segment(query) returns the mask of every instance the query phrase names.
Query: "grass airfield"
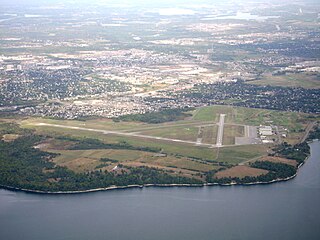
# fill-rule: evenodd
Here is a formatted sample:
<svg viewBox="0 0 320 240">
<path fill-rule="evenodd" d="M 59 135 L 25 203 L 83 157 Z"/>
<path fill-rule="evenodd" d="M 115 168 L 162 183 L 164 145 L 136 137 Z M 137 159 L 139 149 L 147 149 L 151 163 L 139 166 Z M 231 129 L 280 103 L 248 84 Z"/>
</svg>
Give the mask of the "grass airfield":
<svg viewBox="0 0 320 240">
<path fill-rule="evenodd" d="M 203 178 L 203 174 L 209 171 L 245 165 L 250 162 L 265 158 L 271 150 L 274 144 L 263 144 L 235 145 L 235 137 L 245 137 L 245 126 L 274 125 L 281 126 L 289 131 L 286 138 L 282 140 L 292 144 L 298 143 L 309 123 L 316 120 L 307 114 L 287 112 L 282 112 L 260 109 L 253 109 L 225 106 L 211 106 L 197 109 L 191 112 L 193 116 L 180 121 L 157 124 L 150 124 L 138 122 L 114 122 L 109 119 L 97 119 L 84 121 L 48 119 L 44 118 L 29 118 L 19 121 L 22 127 L 35 129 L 37 133 L 47 136 L 49 140 L 40 145 L 41 149 L 60 154 L 52 160 L 58 165 L 65 166 L 76 172 L 86 172 L 100 169 L 110 171 L 119 164 L 130 166 L 144 166 L 160 168 L 188 177 Z M 79 139 L 88 138 L 98 139 L 106 143 L 115 143 L 124 142 L 137 147 L 152 147 L 161 148 L 163 155 L 144 151 L 120 149 L 106 149 L 70 150 L 69 148 L 73 143 L 67 140 L 58 139 L 59 136 L 67 136 Z M 225 118 L 222 145 L 217 147 L 217 138 L 220 114 L 226 114 Z M 231 171 L 233 177 L 238 171 L 240 177 L 246 173 L 259 174 L 253 171 L 247 168 L 237 168 Z M 105 164 L 100 160 L 104 158 L 112 159 L 116 162 Z"/>
</svg>

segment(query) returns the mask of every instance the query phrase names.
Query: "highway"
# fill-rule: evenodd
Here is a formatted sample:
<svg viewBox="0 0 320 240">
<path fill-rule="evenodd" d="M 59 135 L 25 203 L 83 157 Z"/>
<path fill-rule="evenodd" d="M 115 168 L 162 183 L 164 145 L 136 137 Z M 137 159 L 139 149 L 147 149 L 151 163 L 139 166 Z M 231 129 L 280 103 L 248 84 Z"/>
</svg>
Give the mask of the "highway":
<svg viewBox="0 0 320 240">
<path fill-rule="evenodd" d="M 226 114 L 220 114 L 220 119 L 218 125 L 218 132 L 217 136 L 216 147 L 220 147 L 224 146 L 222 144 L 223 139 L 224 125 L 225 118 Z"/>
</svg>

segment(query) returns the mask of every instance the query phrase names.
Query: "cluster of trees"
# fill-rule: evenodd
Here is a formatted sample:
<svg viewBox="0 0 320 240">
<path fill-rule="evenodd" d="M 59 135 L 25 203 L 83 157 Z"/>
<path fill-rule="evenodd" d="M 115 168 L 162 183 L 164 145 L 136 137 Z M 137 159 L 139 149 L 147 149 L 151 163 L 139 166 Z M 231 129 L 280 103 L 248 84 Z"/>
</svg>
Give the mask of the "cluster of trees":
<svg viewBox="0 0 320 240">
<path fill-rule="evenodd" d="M 294 167 L 294 166 L 282 163 L 277 163 L 266 161 L 256 161 L 258 162 L 251 163 L 250 166 L 254 168 L 257 168 L 267 170 L 270 172 L 265 175 L 266 176 L 270 175 L 268 176 L 272 179 L 282 179 L 290 177 L 296 174 L 296 167 Z"/>
<path fill-rule="evenodd" d="M 100 161 L 103 162 L 116 163 L 119 161 L 117 160 L 116 160 L 108 158 L 101 158 Z"/>
<path fill-rule="evenodd" d="M 168 109 L 157 112 L 153 112 L 142 114 L 134 114 L 122 116 L 119 117 L 114 119 L 114 121 L 129 121 L 144 122 L 152 124 L 164 123 L 165 122 L 175 121 L 182 120 L 193 115 L 186 113 L 186 111 L 190 111 L 192 109 L 188 108 L 184 108 L 186 109 Z"/>
<path fill-rule="evenodd" d="M 242 184 L 256 182 L 268 182 L 279 179 L 285 179 L 293 176 L 297 173 L 297 168 L 291 165 L 286 164 L 282 163 L 277 163 L 266 161 L 257 161 L 250 164 L 251 167 L 261 169 L 268 170 L 268 173 L 260 176 L 254 177 L 247 176 L 243 178 L 233 177 L 216 178 L 214 174 L 218 171 L 211 171 L 206 174 L 206 181 L 213 183 L 226 184 L 235 183 Z M 303 163 L 310 153 L 310 148 L 306 141 L 300 144 L 292 145 L 285 143 L 279 145 L 273 149 L 274 151 L 273 155 L 297 161 L 299 163 Z M 311 137 L 319 136 L 320 129 L 316 129 Z"/>
<path fill-rule="evenodd" d="M 214 172 L 206 176 L 207 182 L 213 183 L 224 184 L 228 184 L 233 183 L 242 184 L 258 182 L 270 182 L 274 180 L 281 179 L 285 179 L 294 176 L 296 173 L 296 168 L 290 165 L 281 163 L 275 163 L 267 161 L 258 161 L 251 164 L 249 165 L 252 167 L 266 170 L 270 171 L 266 174 L 254 177 L 250 176 L 247 176 L 243 178 L 235 177 L 214 178 Z"/>
<path fill-rule="evenodd" d="M 119 172 L 96 171 L 85 173 L 76 173 L 64 167 L 57 166 L 49 160 L 56 155 L 41 151 L 33 147 L 43 138 L 31 134 L 17 139 L 12 142 L 8 142 L 0 141 L 0 185 L 5 186 L 26 189 L 44 191 L 76 191 L 107 187 L 115 185 L 118 186 L 135 185 L 150 184 L 199 184 L 201 181 L 194 179 L 172 175 L 165 171 L 153 168 L 143 167 L 127 167 L 121 166 L 124 170 Z"/>
<path fill-rule="evenodd" d="M 300 163 L 304 162 L 307 157 L 308 157 L 310 153 L 310 148 L 307 142 L 299 143 L 301 144 L 291 145 L 285 142 L 272 149 L 276 152 L 272 155 L 274 155 L 285 158 L 295 160 L 299 163 Z"/>
<path fill-rule="evenodd" d="M 317 127 L 317 128 L 310 132 L 309 137 L 308 135 L 308 140 L 310 141 L 316 139 L 320 139 L 320 126 Z"/>
<path fill-rule="evenodd" d="M 178 99 L 183 99 L 184 101 L 196 103 L 200 105 L 225 104 L 231 104 L 235 106 L 254 108 L 261 108 L 288 111 L 295 111 L 311 113 L 319 113 L 320 105 L 319 97 L 320 93 L 320 89 L 310 89 L 296 88 L 272 86 L 262 86 L 246 83 L 239 79 L 237 82 L 225 82 L 209 84 L 200 84 L 188 91 L 175 96 Z"/>
<path fill-rule="evenodd" d="M 17 135 L 24 134 L 31 134 L 32 132 L 32 130 L 28 129 L 24 129 L 20 128 L 18 124 L 10 122 L 0 122 L 0 135 L 9 134 L 19 134 Z"/>
<path fill-rule="evenodd" d="M 54 156 L 48 153 L 42 152 L 32 147 L 41 139 L 37 136 L 25 136 L 15 140 L 14 142 L 8 142 L 0 141 L 0 185 L 7 185 L 17 187 L 27 187 L 30 183 L 35 182 L 41 183 L 42 182 L 46 182 L 47 177 L 43 169 L 53 169 L 54 164 L 46 160 Z"/>
</svg>

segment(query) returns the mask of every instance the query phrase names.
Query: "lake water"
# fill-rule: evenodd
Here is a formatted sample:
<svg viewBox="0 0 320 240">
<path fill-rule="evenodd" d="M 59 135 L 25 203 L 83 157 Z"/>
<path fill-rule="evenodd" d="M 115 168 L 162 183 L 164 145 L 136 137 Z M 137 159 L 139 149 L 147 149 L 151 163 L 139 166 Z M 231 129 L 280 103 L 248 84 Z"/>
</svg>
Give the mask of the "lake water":
<svg viewBox="0 0 320 240">
<path fill-rule="evenodd" d="M 267 185 L 245 186 L 186 188 L 151 188 L 120 190 L 73 195 L 46 195 L 0 190 L 0 239 L 7 240 L 17 240 L 21 239 L 30 240 L 94 239 L 167 240 L 245 239 L 265 239 L 316 240 L 320 239 L 320 142 L 311 143 L 312 151 L 312 156 L 300 170 L 298 176 L 291 181 Z"/>
</svg>

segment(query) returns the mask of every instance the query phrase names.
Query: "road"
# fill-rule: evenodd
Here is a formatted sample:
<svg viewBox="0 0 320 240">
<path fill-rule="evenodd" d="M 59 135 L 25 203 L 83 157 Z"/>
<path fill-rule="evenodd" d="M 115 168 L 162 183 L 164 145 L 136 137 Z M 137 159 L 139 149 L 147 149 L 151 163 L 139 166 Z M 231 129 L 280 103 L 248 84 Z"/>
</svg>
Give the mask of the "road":
<svg viewBox="0 0 320 240">
<path fill-rule="evenodd" d="M 316 121 L 309 123 L 307 127 L 306 128 L 304 135 L 300 138 L 300 143 L 304 142 L 307 138 L 310 132 L 314 127 L 317 123 Z"/>
<path fill-rule="evenodd" d="M 225 118 L 226 114 L 220 114 L 220 119 L 218 125 L 218 132 L 217 136 L 216 147 L 220 147 L 224 146 L 222 144 L 223 138 L 224 126 Z"/>
</svg>

